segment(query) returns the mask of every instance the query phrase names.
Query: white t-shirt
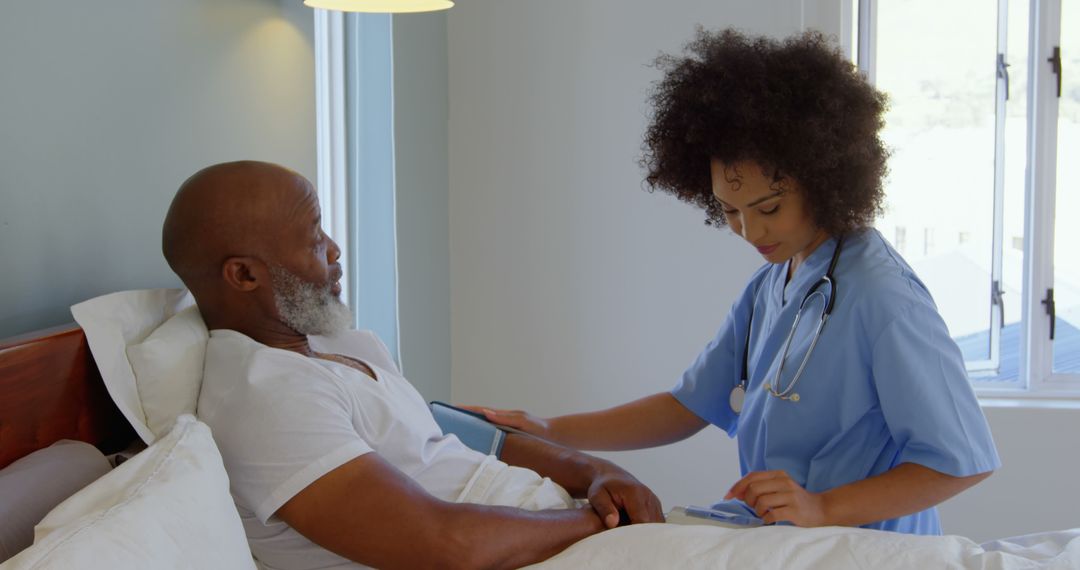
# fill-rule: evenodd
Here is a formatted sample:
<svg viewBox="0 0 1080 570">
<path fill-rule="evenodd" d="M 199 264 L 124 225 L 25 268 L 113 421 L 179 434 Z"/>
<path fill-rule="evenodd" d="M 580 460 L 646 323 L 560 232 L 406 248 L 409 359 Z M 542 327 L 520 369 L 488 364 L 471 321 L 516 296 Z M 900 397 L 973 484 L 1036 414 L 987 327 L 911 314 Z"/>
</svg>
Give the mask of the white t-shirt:
<svg viewBox="0 0 1080 570">
<path fill-rule="evenodd" d="M 351 356 L 370 366 L 378 381 L 348 366 L 266 346 L 232 330 L 213 330 L 207 346 L 205 370 L 197 411 L 199 418 L 210 426 L 230 478 L 231 488 L 254 554 L 267 568 L 354 568 L 361 567 L 312 543 L 273 515 L 283 504 L 320 477 L 364 453 L 375 452 L 440 500 L 476 502 L 466 496 L 480 473 L 494 460 L 465 446 L 454 435 L 444 436 L 420 394 L 399 374 L 384 345 L 369 331 L 351 331 L 336 339 L 311 339 L 314 349 Z M 510 468 L 512 479 L 528 478 L 534 487 L 556 487 L 529 470 Z M 566 506 L 547 501 L 538 508 Z M 556 493 L 566 498 L 560 487 Z"/>
</svg>

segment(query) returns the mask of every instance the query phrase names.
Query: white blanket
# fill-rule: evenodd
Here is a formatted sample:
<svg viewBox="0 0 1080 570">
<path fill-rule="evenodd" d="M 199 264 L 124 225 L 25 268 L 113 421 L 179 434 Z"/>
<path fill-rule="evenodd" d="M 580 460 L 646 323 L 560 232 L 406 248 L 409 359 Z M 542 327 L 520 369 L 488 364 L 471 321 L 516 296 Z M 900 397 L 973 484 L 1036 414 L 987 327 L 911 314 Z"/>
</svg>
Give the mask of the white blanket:
<svg viewBox="0 0 1080 570">
<path fill-rule="evenodd" d="M 545 562 L 529 567 L 535 569 L 687 569 L 749 568 L 820 569 L 927 570 L 931 568 L 1006 570 L 1035 568 L 1055 570 L 1080 569 L 1080 528 L 1002 540 L 980 545 L 960 536 L 917 536 L 872 530 L 832 527 L 807 529 L 785 526 L 735 530 L 710 526 L 649 524 L 624 527 L 601 533 L 579 542 Z"/>
</svg>

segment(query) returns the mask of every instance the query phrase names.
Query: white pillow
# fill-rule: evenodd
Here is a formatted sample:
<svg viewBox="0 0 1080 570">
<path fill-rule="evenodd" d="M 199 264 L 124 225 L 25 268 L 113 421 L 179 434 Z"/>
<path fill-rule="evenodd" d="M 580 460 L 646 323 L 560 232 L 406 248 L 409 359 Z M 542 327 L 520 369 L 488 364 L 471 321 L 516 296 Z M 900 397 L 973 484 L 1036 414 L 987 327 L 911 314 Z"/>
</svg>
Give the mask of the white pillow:
<svg viewBox="0 0 1080 570">
<path fill-rule="evenodd" d="M 138 396 L 148 428 L 157 437 L 164 435 L 181 414 L 195 414 L 203 372 L 208 330 L 196 306 L 190 306 L 166 321 L 141 343 L 128 346 L 126 352 L 136 379 Z"/>
<path fill-rule="evenodd" d="M 150 422 L 140 394 L 134 370 L 128 358 L 127 347 L 143 342 L 163 323 L 184 309 L 194 305 L 194 300 L 188 291 L 181 289 L 159 289 L 118 292 L 98 297 L 72 306 L 72 314 L 85 333 L 90 348 L 110 396 L 143 441 L 150 445 L 156 438 L 155 432 L 150 426 L 167 429 L 171 423 L 167 418 L 156 417 Z M 144 351 L 148 357 L 142 361 L 141 373 L 148 371 L 156 380 L 143 382 L 144 390 L 153 385 L 149 395 L 158 396 L 168 389 L 160 384 L 167 376 L 166 372 L 154 372 L 152 367 L 144 366 L 153 361 L 148 355 L 165 353 L 162 343 L 154 342 L 155 346 Z M 178 367 L 185 370 L 197 369 L 198 377 L 177 380 L 176 393 L 187 394 L 191 392 L 190 382 L 196 382 L 194 392 L 197 396 L 202 374 L 202 356 L 198 355 L 198 365 L 190 363 Z M 152 414 L 168 409 L 194 410 L 194 404 L 149 403 L 146 407 Z M 192 357 L 194 352 L 178 348 L 180 352 Z M 187 332 L 187 327 L 176 327 Z M 205 336 L 202 341 L 205 350 Z M 181 338 L 191 338 L 184 334 Z"/>
<path fill-rule="evenodd" d="M 72 313 L 84 332 L 109 394 L 140 437 L 148 444 L 170 429 L 175 418 L 184 413 L 195 413 L 203 374 L 206 344 L 209 334 L 189 292 L 181 288 L 119 292 L 102 296 L 71 306 Z M 321 352 L 336 352 L 367 360 L 380 367 L 397 372 L 397 366 L 383 343 L 370 331 L 347 330 L 335 337 L 309 336 L 312 348 Z"/>
<path fill-rule="evenodd" d="M 229 492 L 229 484 L 220 455 L 211 437 L 209 428 L 189 415 L 179 417 L 171 432 L 146 449 L 68 499 L 48 514 L 36 527 L 34 545 L 6 563 L 5 570 L 27 570 L 33 568 L 128 569 L 165 568 L 236 569 L 255 568 L 240 520 Z"/>
</svg>

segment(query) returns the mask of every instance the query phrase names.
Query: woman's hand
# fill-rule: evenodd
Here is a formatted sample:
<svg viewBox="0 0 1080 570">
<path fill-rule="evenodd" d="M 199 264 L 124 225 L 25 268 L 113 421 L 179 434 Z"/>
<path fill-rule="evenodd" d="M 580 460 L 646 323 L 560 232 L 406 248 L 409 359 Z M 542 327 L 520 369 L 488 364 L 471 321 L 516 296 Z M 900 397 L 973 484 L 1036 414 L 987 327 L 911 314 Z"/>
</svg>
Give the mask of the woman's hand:
<svg viewBox="0 0 1080 570">
<path fill-rule="evenodd" d="M 547 419 L 537 417 L 523 410 L 508 410 L 494 409 L 477 406 L 458 406 L 464 409 L 483 414 L 487 420 L 495 424 L 513 428 L 541 438 L 551 440 L 549 423 Z"/>
<path fill-rule="evenodd" d="M 823 495 L 809 492 L 797 483 L 784 470 L 751 472 L 734 484 L 725 496 L 725 500 L 735 498 L 743 501 L 767 524 L 786 521 L 802 527 L 826 526 L 830 524 L 827 514 L 827 500 Z"/>
</svg>

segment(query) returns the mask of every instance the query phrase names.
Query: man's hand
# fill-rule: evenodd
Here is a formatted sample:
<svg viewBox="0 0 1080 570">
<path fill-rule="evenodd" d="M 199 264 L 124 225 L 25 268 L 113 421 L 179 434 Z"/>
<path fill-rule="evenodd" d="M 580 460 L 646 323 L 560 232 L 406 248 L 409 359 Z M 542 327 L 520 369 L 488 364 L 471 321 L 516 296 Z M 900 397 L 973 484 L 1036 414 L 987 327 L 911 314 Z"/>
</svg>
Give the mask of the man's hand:
<svg viewBox="0 0 1080 570">
<path fill-rule="evenodd" d="M 804 527 L 825 526 L 831 524 L 828 520 L 826 498 L 820 494 L 810 493 L 792 479 L 785 471 L 759 471 L 750 473 L 735 483 L 725 496 L 725 500 L 735 498 L 743 501 L 767 524 L 785 521 Z"/>
<path fill-rule="evenodd" d="M 603 462 L 601 470 L 592 480 L 587 496 L 590 504 L 608 528 L 617 527 L 620 521 L 620 510 L 626 513 L 632 523 L 664 522 L 660 501 L 651 490 L 627 472 L 611 463 Z"/>
</svg>

